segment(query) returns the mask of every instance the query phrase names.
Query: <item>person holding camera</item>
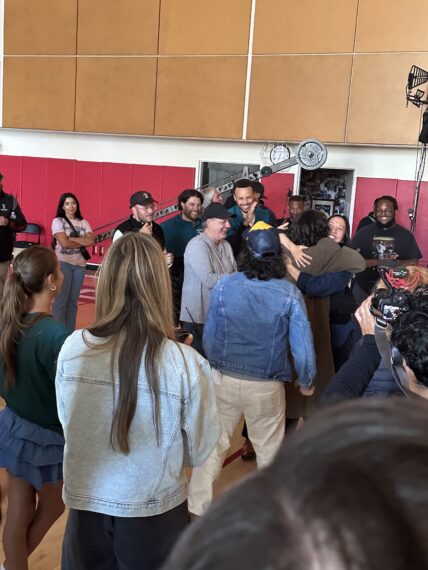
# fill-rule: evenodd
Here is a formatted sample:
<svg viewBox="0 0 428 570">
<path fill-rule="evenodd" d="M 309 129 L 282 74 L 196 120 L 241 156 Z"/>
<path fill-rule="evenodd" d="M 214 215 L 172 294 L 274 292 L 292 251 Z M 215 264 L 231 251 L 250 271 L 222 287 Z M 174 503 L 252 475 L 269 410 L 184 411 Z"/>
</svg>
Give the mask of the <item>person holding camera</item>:
<svg viewBox="0 0 428 570">
<path fill-rule="evenodd" d="M 334 377 L 323 393 L 321 399 L 322 404 L 329 405 L 344 400 L 361 397 L 365 394 L 383 358 L 390 369 L 385 372 L 390 385 L 396 383 L 397 392 L 408 395 L 409 392 L 428 399 L 428 284 L 417 287 L 413 292 L 407 291 L 404 295 L 405 303 L 400 307 L 390 325 L 386 329 L 384 318 L 380 321 L 383 325 L 376 330 L 376 311 L 372 296 L 366 299 L 357 310 L 356 315 L 362 331 L 362 339 L 348 360 Z M 390 311 L 390 304 L 384 304 L 385 311 Z"/>
<path fill-rule="evenodd" d="M 64 282 L 60 293 L 55 300 L 53 307 L 53 315 L 56 320 L 65 325 L 69 333 L 74 331 L 76 323 L 78 298 L 84 279 L 86 263 L 90 256 L 86 248 L 94 243 L 94 236 L 90 224 L 81 214 L 79 201 L 73 193 L 64 193 L 60 198 L 56 216 L 52 223 L 52 233 L 55 243 L 55 252 L 59 260 L 64 277 Z"/>
</svg>

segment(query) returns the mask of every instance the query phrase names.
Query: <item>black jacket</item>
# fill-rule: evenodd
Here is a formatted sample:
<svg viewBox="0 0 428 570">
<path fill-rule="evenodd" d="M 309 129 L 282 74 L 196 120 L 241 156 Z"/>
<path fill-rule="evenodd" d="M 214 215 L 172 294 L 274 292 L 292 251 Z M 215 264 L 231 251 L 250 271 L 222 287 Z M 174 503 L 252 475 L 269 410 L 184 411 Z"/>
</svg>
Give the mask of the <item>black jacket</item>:
<svg viewBox="0 0 428 570">
<path fill-rule="evenodd" d="M 123 234 L 130 232 L 138 232 L 144 224 L 144 223 L 137 220 L 131 215 L 130 218 L 119 225 L 114 232 L 119 231 Z M 165 240 L 163 231 L 160 225 L 155 222 L 152 222 L 152 233 L 153 237 L 157 240 L 163 250 L 165 247 Z"/>
<path fill-rule="evenodd" d="M 6 217 L 9 221 L 9 226 L 0 226 L 0 262 L 10 261 L 12 259 L 13 247 L 16 233 L 25 230 L 27 222 L 15 197 L 11 194 L 7 194 L 0 190 L 0 216 Z"/>
</svg>

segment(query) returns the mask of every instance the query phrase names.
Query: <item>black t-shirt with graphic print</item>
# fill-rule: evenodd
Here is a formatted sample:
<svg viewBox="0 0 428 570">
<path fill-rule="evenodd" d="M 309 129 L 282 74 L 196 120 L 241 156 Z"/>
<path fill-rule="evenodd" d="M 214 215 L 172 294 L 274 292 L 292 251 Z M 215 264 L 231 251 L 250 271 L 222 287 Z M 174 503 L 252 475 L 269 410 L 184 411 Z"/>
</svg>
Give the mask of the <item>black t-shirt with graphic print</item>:
<svg viewBox="0 0 428 570">
<path fill-rule="evenodd" d="M 377 222 L 358 230 L 351 242 L 351 247 L 358 250 L 365 259 L 379 259 L 385 261 L 385 265 L 392 266 L 399 265 L 399 260 L 420 259 L 422 255 L 415 239 L 411 232 L 399 224 L 395 224 L 391 227 L 387 228 Z M 377 267 L 367 269 L 356 276 L 355 281 L 366 293 L 370 293 L 374 285 L 379 278 Z"/>
</svg>

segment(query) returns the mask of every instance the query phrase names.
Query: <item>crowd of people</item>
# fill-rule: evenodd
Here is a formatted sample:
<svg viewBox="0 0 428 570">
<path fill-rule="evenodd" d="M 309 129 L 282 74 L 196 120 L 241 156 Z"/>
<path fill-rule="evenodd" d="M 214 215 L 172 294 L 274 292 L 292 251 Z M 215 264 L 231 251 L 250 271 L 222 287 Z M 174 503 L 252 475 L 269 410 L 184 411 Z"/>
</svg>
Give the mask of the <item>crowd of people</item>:
<svg viewBox="0 0 428 570">
<path fill-rule="evenodd" d="M 0 413 L 0 466 L 7 470 L 7 510 L 3 538 L 5 558 L 1 570 L 28 570 L 28 558 L 67 506 L 68 514 L 62 549 L 62 570 L 250 569 L 327 567 L 341 569 L 377 568 L 376 560 L 393 569 L 427 567 L 425 506 L 428 495 L 425 428 L 428 421 L 428 281 L 428 271 L 417 264 L 422 255 L 412 234 L 395 221 L 398 203 L 390 195 L 376 198 L 372 219 L 351 238 L 348 218 L 306 209 L 299 195 L 289 198 L 289 217 L 278 220 L 264 204 L 264 188 L 260 182 L 242 179 L 235 182 L 230 203 L 225 205 L 216 191 L 183 190 L 177 198 L 179 213 L 161 224 L 154 222 L 156 202 L 149 192 L 139 191 L 130 196 L 130 218 L 118 226 L 98 276 L 94 322 L 88 328 L 76 330 L 77 302 L 94 233 L 82 215 L 76 195 L 62 194 L 52 228 L 54 250 L 36 244 L 15 256 L 7 278 L 14 233 L 26 225 L 18 204 L 9 201 L 0 216 L 4 291 L 0 293 L 0 394 L 7 405 Z M 214 481 L 218 478 L 235 432 L 244 417 L 245 458 L 257 460 L 258 473 L 212 504 Z"/>
</svg>

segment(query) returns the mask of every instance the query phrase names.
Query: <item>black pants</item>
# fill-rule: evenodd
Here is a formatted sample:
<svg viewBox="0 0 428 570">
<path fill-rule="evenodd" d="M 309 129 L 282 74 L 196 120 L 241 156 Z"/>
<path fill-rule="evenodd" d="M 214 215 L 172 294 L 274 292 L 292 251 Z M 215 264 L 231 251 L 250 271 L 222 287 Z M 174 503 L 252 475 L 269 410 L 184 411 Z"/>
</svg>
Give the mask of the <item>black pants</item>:
<svg viewBox="0 0 428 570">
<path fill-rule="evenodd" d="M 204 325 L 202 324 L 183 321 L 182 324 L 182 329 L 187 332 L 192 334 L 193 338 L 192 347 L 199 352 L 202 356 L 206 358 L 206 355 L 203 348 L 202 337 L 203 339 L 203 331 Z"/>
<path fill-rule="evenodd" d="M 63 542 L 61 570 L 156 570 L 164 563 L 181 532 L 186 528 L 190 521 L 186 501 L 177 507 L 160 515 L 134 518 L 117 517 L 86 511 L 70 509 Z"/>
</svg>

